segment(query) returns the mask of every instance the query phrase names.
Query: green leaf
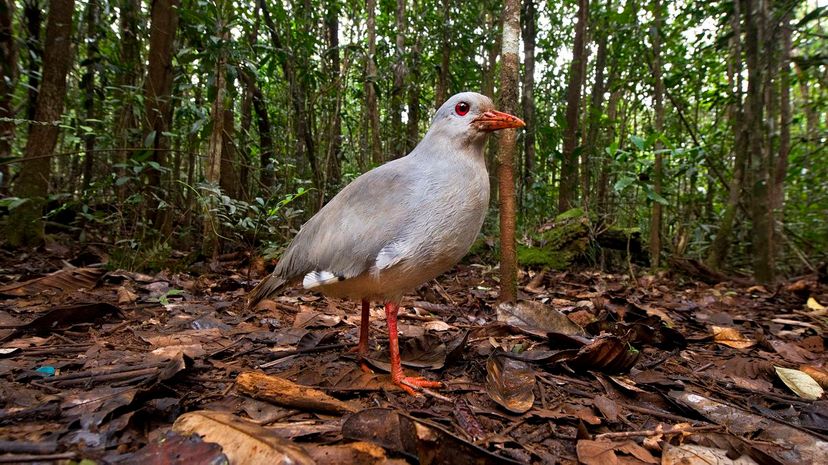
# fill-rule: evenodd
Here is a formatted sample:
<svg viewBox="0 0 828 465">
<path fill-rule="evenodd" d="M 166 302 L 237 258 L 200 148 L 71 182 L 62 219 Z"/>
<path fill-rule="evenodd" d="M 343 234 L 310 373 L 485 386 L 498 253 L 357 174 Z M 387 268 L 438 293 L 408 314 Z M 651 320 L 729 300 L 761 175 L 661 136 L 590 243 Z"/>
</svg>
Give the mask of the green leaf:
<svg viewBox="0 0 828 465">
<path fill-rule="evenodd" d="M 635 182 L 637 178 L 626 176 L 622 176 L 624 177 L 619 178 L 614 185 L 614 189 L 616 192 L 620 192 Z"/>
</svg>

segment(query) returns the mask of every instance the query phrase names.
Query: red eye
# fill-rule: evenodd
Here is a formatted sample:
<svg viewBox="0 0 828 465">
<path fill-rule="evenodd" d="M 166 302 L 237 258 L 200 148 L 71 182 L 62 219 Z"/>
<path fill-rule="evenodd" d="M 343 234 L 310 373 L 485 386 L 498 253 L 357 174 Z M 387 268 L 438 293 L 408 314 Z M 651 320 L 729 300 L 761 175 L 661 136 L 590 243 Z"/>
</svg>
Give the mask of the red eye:
<svg viewBox="0 0 828 465">
<path fill-rule="evenodd" d="M 455 107 L 455 112 L 460 116 L 465 116 L 469 111 L 470 107 L 468 103 L 466 102 L 459 102 Z"/>
</svg>

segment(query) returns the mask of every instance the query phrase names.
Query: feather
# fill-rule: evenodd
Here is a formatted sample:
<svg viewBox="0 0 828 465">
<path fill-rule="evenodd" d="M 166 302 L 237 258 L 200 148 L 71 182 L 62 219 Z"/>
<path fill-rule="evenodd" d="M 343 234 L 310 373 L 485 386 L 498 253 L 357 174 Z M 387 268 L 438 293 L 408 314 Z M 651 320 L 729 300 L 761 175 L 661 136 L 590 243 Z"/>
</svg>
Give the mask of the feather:
<svg viewBox="0 0 828 465">
<path fill-rule="evenodd" d="M 302 284 L 305 289 L 310 289 L 328 284 L 330 284 L 344 280 L 344 277 L 335 275 L 335 274 L 328 271 L 313 271 L 306 274 L 303 280 Z"/>
</svg>

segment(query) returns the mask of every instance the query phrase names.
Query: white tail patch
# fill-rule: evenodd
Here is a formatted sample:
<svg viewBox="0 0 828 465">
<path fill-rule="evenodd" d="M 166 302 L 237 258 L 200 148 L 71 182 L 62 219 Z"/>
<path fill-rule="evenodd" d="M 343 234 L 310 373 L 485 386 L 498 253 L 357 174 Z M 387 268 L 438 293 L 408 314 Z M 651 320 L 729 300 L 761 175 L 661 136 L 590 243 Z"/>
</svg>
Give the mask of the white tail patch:
<svg viewBox="0 0 828 465">
<path fill-rule="evenodd" d="M 304 276 L 302 284 L 305 289 L 310 289 L 324 285 L 331 284 L 345 279 L 328 271 L 312 271 Z"/>
</svg>

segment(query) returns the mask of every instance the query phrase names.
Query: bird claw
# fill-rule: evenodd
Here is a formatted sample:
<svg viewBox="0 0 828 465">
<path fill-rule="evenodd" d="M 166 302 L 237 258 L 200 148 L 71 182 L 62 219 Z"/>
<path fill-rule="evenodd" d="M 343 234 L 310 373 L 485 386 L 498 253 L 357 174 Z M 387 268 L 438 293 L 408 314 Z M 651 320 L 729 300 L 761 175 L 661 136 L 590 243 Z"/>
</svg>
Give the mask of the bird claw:
<svg viewBox="0 0 828 465">
<path fill-rule="evenodd" d="M 438 389 L 443 387 L 442 383 L 425 379 L 421 377 L 413 377 L 403 376 L 393 380 L 394 384 L 413 396 L 417 396 L 418 394 L 417 390 L 426 389 Z"/>
</svg>

